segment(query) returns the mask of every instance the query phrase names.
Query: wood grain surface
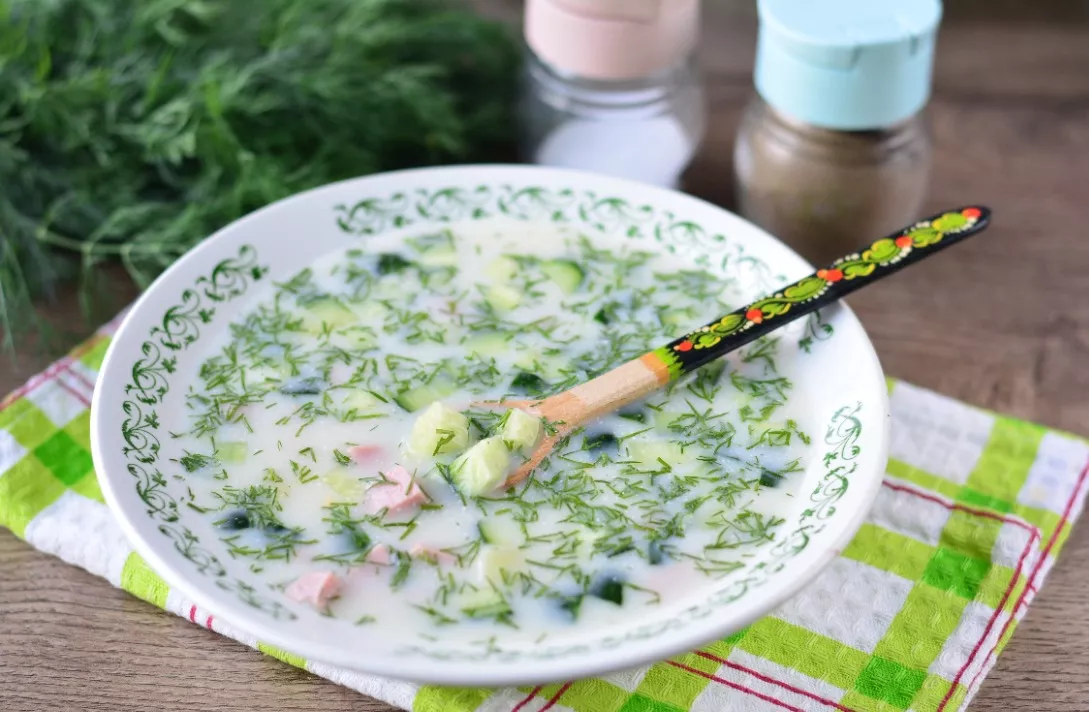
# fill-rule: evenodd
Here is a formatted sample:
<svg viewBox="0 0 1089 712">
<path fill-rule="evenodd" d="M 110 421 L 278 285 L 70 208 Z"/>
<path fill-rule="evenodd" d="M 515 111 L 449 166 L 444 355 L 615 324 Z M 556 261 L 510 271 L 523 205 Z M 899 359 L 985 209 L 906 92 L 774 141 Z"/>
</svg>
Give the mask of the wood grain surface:
<svg viewBox="0 0 1089 712">
<path fill-rule="evenodd" d="M 859 294 L 852 303 L 873 338 L 888 373 L 969 402 L 1086 435 L 1089 424 L 1089 2 L 949 1 L 938 47 L 932 117 L 937 154 L 927 213 L 960 203 L 981 202 L 995 208 L 994 226 L 983 236 Z M 389 711 L 387 706 L 294 669 L 139 602 L 90 575 L 32 550 L 6 532 L 0 532 L 0 711 L 65 710 Z M 1077 526 L 1061 559 L 971 708 L 978 711 L 1031 710 L 1035 712 L 1089 710 L 1089 525 Z M 729 207 L 732 138 L 750 91 L 756 23 L 751 1 L 709 0 L 706 4 L 704 56 L 711 112 L 709 137 L 686 185 L 692 192 Z M 49 357 L 27 346 L 16 363 L 0 356 L 0 391 L 7 392 L 48 363 Z M 49 309 L 75 337 L 84 328 L 70 294 Z M 516 21 L 522 4 L 516 0 L 475 0 L 481 11 Z M 124 299 L 132 295 L 121 283 L 117 291 Z"/>
</svg>

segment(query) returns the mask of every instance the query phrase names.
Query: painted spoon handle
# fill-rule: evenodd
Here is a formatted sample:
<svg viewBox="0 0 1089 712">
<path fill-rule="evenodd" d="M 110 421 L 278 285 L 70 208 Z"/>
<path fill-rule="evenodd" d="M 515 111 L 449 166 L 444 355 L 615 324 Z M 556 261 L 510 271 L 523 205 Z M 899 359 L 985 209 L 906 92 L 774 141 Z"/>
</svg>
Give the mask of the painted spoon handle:
<svg viewBox="0 0 1089 712">
<path fill-rule="evenodd" d="M 784 325 L 841 299 L 849 294 L 983 230 L 989 224 L 990 210 L 980 205 L 937 214 L 874 242 L 857 253 L 841 257 L 830 265 L 722 317 L 579 386 L 545 400 L 541 410 L 555 420 L 565 422 L 572 426 L 587 422 L 641 398 L 660 387 Z"/>
<path fill-rule="evenodd" d="M 971 206 L 932 216 L 874 242 L 858 252 L 837 259 L 830 265 L 687 334 L 647 354 L 644 358 L 656 357 L 668 371 L 670 381 L 789 323 L 837 301 L 851 293 L 982 231 L 989 224 L 990 210 L 982 206 Z"/>
</svg>

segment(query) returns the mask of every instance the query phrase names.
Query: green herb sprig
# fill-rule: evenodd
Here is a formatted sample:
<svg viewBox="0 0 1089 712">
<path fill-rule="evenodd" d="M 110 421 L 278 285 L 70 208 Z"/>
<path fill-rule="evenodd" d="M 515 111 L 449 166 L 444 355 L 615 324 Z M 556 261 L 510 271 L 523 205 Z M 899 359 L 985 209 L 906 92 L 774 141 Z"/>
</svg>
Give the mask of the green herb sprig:
<svg viewBox="0 0 1089 712">
<path fill-rule="evenodd" d="M 508 29 L 468 11 L 452 0 L 171 0 L 0 0 L 0 279 L 0 332 L 5 345 L 43 325 L 34 318 L 33 301 L 76 272 L 81 275 L 85 305 L 96 304 L 96 266 L 119 260 L 140 288 L 198 241 L 238 217 L 290 194 L 332 181 L 399 167 L 459 161 L 491 161 L 508 154 L 518 53 Z"/>
</svg>

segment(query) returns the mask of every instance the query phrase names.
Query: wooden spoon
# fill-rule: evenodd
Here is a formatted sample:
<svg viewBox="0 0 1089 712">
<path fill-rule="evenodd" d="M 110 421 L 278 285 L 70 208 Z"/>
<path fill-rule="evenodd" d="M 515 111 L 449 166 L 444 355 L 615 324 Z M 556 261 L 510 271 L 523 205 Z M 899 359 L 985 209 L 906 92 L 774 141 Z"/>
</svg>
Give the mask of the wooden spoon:
<svg viewBox="0 0 1089 712">
<path fill-rule="evenodd" d="M 505 486 L 511 486 L 528 477 L 559 441 L 581 426 L 639 400 L 668 383 L 758 338 L 836 301 L 857 290 L 983 230 L 989 224 L 990 210 L 980 205 L 936 215 L 876 241 L 858 253 L 850 254 L 778 291 L 751 303 L 587 382 L 541 400 L 490 401 L 474 405 L 492 408 L 519 408 L 531 414 L 544 417 L 556 427 L 526 460 L 506 481 Z"/>
</svg>

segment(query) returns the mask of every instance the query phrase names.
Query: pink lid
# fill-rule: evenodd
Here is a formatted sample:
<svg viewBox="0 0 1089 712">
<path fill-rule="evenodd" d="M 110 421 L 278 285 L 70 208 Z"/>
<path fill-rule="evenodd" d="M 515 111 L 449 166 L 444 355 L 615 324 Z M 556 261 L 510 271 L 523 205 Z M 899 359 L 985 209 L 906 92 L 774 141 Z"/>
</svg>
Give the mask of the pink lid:
<svg viewBox="0 0 1089 712">
<path fill-rule="evenodd" d="M 699 0 L 527 0 L 525 16 L 525 38 L 531 49 L 546 63 L 560 70 L 588 78 L 614 80 L 639 78 L 662 71 L 683 61 L 695 47 L 698 34 Z"/>
</svg>

